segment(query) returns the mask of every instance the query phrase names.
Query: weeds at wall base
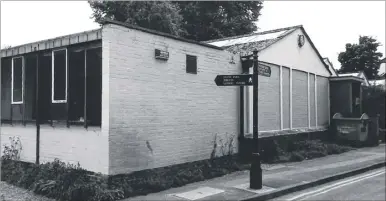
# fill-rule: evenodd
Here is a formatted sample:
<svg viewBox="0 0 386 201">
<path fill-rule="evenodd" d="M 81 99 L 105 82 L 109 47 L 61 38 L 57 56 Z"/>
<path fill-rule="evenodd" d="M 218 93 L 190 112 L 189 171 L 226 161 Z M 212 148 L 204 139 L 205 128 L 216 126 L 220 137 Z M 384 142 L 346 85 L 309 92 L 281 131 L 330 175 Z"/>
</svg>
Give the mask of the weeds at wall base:
<svg viewBox="0 0 386 201">
<path fill-rule="evenodd" d="M 80 201 L 109 201 L 153 193 L 185 185 L 191 183 L 219 177 L 236 171 L 249 170 L 249 164 L 241 161 L 239 155 L 232 155 L 233 147 L 229 146 L 234 142 L 231 140 L 215 141 L 220 145 L 213 145 L 214 151 L 211 153 L 225 153 L 226 155 L 216 157 L 212 154 L 213 158 L 205 160 L 154 169 L 140 171 L 129 174 L 116 175 L 108 177 L 83 170 L 79 165 L 74 165 L 66 164 L 58 160 L 49 163 L 38 165 L 30 163 L 22 162 L 3 157 L 2 166 L 2 176 L 1 180 L 20 187 L 31 190 L 35 193 L 59 200 Z M 278 141 L 272 141 L 262 148 L 263 162 L 277 163 L 299 161 L 352 150 L 348 147 L 332 144 L 326 144 L 318 140 L 301 140 L 291 143 L 286 143 Z M 226 147 L 229 151 L 224 151 Z"/>
</svg>

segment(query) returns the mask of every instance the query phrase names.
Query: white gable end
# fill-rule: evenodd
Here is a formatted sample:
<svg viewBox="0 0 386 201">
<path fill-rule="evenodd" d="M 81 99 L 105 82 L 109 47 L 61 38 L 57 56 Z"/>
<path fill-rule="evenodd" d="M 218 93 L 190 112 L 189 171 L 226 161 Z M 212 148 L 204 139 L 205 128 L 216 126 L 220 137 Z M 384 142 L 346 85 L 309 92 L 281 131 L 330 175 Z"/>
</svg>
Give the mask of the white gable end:
<svg viewBox="0 0 386 201">
<path fill-rule="evenodd" d="M 319 58 L 317 53 L 305 36 L 305 42 L 302 48 L 298 47 L 298 35 L 305 35 L 300 28 L 273 44 L 259 53 L 259 60 L 280 65 L 281 65 L 295 69 L 304 71 L 327 77 L 331 75 L 324 65 L 324 61 Z"/>
</svg>

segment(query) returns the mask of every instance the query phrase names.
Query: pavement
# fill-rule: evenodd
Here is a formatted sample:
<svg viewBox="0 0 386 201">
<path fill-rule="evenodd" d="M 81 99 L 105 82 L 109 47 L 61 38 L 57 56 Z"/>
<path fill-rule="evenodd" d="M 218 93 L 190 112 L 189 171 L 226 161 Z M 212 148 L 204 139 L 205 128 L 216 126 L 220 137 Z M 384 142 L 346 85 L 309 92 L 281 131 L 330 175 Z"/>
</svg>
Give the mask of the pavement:
<svg viewBox="0 0 386 201">
<path fill-rule="evenodd" d="M 381 168 L 371 171 L 357 175 L 337 181 L 328 183 L 324 185 L 319 186 L 305 190 L 293 193 L 273 199 L 274 200 L 284 200 L 288 201 L 299 200 L 381 200 L 386 200 L 385 191 L 385 168 Z"/>
<path fill-rule="evenodd" d="M 363 148 L 336 155 L 332 155 L 307 161 L 288 163 L 273 165 L 262 165 L 263 173 L 263 188 L 259 190 L 254 190 L 249 188 L 249 171 L 241 171 L 210 180 L 189 184 L 185 186 L 147 195 L 124 199 L 121 201 L 148 200 L 237 200 L 264 200 L 273 199 L 295 191 L 299 191 L 336 180 L 351 176 L 380 167 L 384 168 L 386 160 L 385 156 L 385 144 L 382 144 L 377 147 Z"/>
<path fill-rule="evenodd" d="M 259 190 L 255 190 L 249 189 L 249 171 L 242 171 L 205 181 L 194 183 L 160 192 L 142 196 L 124 199 L 120 201 L 149 200 L 223 200 L 267 200 L 272 199 L 292 193 L 297 192 L 317 186 L 323 185 L 329 182 L 348 177 L 381 167 L 385 170 L 385 144 L 382 144 L 377 147 L 363 148 L 336 155 L 332 155 L 320 158 L 298 162 L 270 165 L 266 164 L 262 164 L 263 174 L 263 188 Z M 0 201 L 5 200 L 13 200 L 17 201 L 24 200 L 28 201 L 39 200 L 53 200 L 36 195 L 29 191 L 1 182 L 0 183 Z M 368 189 L 373 188 L 368 183 Z M 356 190 L 353 187 L 352 191 Z"/>
<path fill-rule="evenodd" d="M 2 181 L 0 181 L 0 201 L 56 201 L 53 199 L 48 198 L 38 195 L 35 194 L 31 191 L 29 191 L 25 189 L 14 186 Z"/>
</svg>

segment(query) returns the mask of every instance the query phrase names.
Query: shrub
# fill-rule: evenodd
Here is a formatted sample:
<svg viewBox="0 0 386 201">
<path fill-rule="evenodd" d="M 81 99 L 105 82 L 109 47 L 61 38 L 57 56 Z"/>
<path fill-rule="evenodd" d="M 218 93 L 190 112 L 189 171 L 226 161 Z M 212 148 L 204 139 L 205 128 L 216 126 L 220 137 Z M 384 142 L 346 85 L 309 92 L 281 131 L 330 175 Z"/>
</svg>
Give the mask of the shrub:
<svg viewBox="0 0 386 201">
<path fill-rule="evenodd" d="M 287 146 L 287 150 L 279 155 L 273 162 L 296 162 L 301 161 L 307 159 L 311 159 L 315 158 L 322 157 L 333 154 L 339 154 L 353 149 L 351 147 L 335 144 L 324 142 L 320 140 L 303 140 L 299 141 L 292 141 L 288 142 Z"/>
<path fill-rule="evenodd" d="M 302 152 L 296 151 L 289 154 L 290 155 L 289 160 L 295 162 L 303 161 L 305 159 L 304 156 L 305 154 Z"/>
<path fill-rule="evenodd" d="M 15 155 L 13 151 L 8 151 L 8 154 L 2 162 L 2 180 L 7 182 L 30 190 L 36 193 L 60 200 L 77 201 L 110 201 L 162 191 L 170 188 L 182 186 L 187 184 L 225 175 L 235 171 L 249 169 L 249 165 L 242 165 L 236 156 L 232 155 L 233 145 L 232 135 L 229 141 L 219 140 L 216 135 L 214 149 L 211 155 L 222 154 L 222 156 L 205 160 L 148 170 L 144 170 L 127 174 L 118 175 L 107 177 L 100 174 L 96 174 L 82 169 L 79 164 L 75 165 L 67 164 L 56 159 L 52 162 L 39 165 L 17 161 L 10 159 Z M 301 161 L 307 159 L 324 156 L 330 154 L 341 153 L 350 149 L 343 146 L 332 144 L 325 144 L 318 140 L 291 141 L 290 143 L 279 142 L 275 140 L 271 140 L 266 142 L 262 152 L 268 161 L 271 156 L 275 157 L 275 162 Z M 216 150 L 218 147 L 220 151 Z"/>
<path fill-rule="evenodd" d="M 3 152 L 2 160 L 20 160 L 20 156 L 22 149 L 22 145 L 19 137 L 13 136 L 14 137 L 9 137 L 10 143 L 10 145 L 4 145 Z"/>
</svg>

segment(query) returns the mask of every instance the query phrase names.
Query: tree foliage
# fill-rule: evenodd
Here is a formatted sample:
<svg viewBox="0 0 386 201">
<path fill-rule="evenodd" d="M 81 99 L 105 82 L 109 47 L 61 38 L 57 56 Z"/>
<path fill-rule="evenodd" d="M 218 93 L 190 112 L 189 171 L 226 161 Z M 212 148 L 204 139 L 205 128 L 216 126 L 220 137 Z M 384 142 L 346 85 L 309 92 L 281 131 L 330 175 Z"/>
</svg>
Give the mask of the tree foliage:
<svg viewBox="0 0 386 201">
<path fill-rule="evenodd" d="M 88 1 L 93 11 L 93 17 L 96 22 L 100 23 L 103 18 L 106 18 L 114 20 L 128 23 L 142 27 L 151 29 L 179 36 L 183 34 L 184 30 L 181 29 L 182 23 L 182 16 L 179 14 L 180 10 L 177 5 L 175 5 L 168 1 Z"/>
<path fill-rule="evenodd" d="M 234 1 L 88 1 L 93 11 L 93 17 L 97 23 L 103 18 L 107 18 L 119 21 L 126 22 L 143 27 L 195 40 L 201 41 L 251 33 L 257 30 L 256 22 L 260 14 L 262 7 L 262 1 L 242 1 L 238 2 Z"/>
<path fill-rule="evenodd" d="M 378 72 L 380 65 L 380 61 L 383 54 L 377 51 L 377 48 L 382 45 L 375 39 L 371 37 L 367 36 L 359 36 L 359 44 L 349 44 L 351 43 L 346 44 L 346 51 L 339 53 L 338 60 L 341 64 L 341 68 L 338 73 L 347 73 L 360 71 L 364 71 L 364 72 L 368 79 L 373 79 L 377 77 Z"/>
</svg>

